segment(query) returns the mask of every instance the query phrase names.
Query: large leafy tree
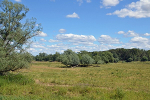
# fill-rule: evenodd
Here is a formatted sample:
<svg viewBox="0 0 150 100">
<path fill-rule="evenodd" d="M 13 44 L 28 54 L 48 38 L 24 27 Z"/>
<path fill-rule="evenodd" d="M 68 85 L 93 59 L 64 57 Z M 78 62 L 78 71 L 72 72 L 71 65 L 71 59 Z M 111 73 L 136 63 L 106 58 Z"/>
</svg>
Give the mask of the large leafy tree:
<svg viewBox="0 0 150 100">
<path fill-rule="evenodd" d="M 26 52 L 26 47 L 30 46 L 29 45 L 29 41 L 31 40 L 31 38 L 37 35 L 41 29 L 40 25 L 37 26 L 36 20 L 35 18 L 24 20 L 23 20 L 26 16 L 26 15 L 29 10 L 28 8 L 21 4 L 17 3 L 13 3 L 7 0 L 5 0 L 0 3 L 0 74 L 3 74 L 10 71 L 14 71 L 21 68 L 28 67 L 28 63 L 32 60 L 28 58 L 30 58 L 31 57 L 29 53 Z"/>
<path fill-rule="evenodd" d="M 77 54 L 71 50 L 67 49 L 69 50 L 64 51 L 64 52 L 61 56 L 61 62 L 67 66 L 75 66 L 80 64 L 80 62 L 79 58 Z"/>
</svg>

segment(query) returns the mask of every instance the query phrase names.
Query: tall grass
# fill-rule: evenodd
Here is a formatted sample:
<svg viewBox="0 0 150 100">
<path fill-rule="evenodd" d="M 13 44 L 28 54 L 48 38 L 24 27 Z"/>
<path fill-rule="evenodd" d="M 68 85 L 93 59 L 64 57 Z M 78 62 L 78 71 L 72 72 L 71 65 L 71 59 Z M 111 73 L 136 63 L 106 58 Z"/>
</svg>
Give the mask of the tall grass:
<svg viewBox="0 0 150 100">
<path fill-rule="evenodd" d="M 110 100 L 114 99 L 123 100 L 149 100 L 150 98 L 150 69 L 149 62 L 144 62 L 120 63 L 105 64 L 99 65 L 101 67 L 87 67 L 65 68 L 61 68 L 62 64 L 57 62 L 34 62 L 31 67 L 32 68 L 20 70 L 20 74 L 12 73 L 7 76 L 0 76 L 0 100 L 30 100 L 28 99 L 37 100 L 92 100 Z"/>
</svg>

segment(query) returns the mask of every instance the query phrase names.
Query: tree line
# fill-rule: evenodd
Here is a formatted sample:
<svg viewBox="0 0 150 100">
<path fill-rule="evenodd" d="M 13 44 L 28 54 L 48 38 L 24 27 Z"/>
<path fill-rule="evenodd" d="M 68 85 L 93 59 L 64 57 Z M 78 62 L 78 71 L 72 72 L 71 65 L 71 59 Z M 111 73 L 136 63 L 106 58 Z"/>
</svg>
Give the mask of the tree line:
<svg viewBox="0 0 150 100">
<path fill-rule="evenodd" d="M 64 53 L 60 54 L 61 53 L 57 52 L 54 54 L 49 54 L 49 55 L 45 53 L 39 53 L 39 55 L 37 55 L 33 58 L 37 61 L 49 61 L 51 62 L 56 61 L 61 62 L 66 65 L 69 66 L 75 66 L 80 64 L 85 65 L 85 66 L 89 64 L 93 64 L 116 63 L 119 61 L 131 62 L 134 61 L 150 61 L 150 50 L 146 51 L 146 50 L 134 48 L 132 49 L 116 48 L 118 49 L 113 49 L 106 51 L 97 51 L 89 52 L 84 50 L 76 53 L 71 50 L 67 49 L 69 50 L 64 51 Z"/>
</svg>

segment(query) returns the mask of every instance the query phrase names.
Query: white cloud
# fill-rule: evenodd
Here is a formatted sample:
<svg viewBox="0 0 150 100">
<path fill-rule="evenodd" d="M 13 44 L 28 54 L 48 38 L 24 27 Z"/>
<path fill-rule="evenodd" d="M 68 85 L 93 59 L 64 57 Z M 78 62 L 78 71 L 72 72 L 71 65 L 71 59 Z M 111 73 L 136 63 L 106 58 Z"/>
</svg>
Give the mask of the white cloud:
<svg viewBox="0 0 150 100">
<path fill-rule="evenodd" d="M 138 18 L 145 18 L 150 17 L 150 0 L 139 0 L 141 1 L 133 2 L 130 4 L 126 6 L 127 7 L 120 10 L 116 10 L 116 11 L 112 13 L 108 13 L 107 15 L 117 15 L 118 17 L 122 17 L 123 18 L 129 16 L 129 17 Z"/>
<path fill-rule="evenodd" d="M 31 46 L 34 48 L 46 48 L 44 46 L 40 45 L 35 45 L 35 44 Z"/>
<path fill-rule="evenodd" d="M 133 31 L 130 31 L 130 29 L 127 33 L 128 36 L 131 37 L 138 37 L 140 35 L 138 34 Z"/>
<path fill-rule="evenodd" d="M 143 38 L 143 37 L 135 37 L 131 39 L 131 41 L 132 43 L 144 43 L 145 44 L 145 43 L 148 43 L 150 41 L 147 38 Z M 143 45 L 143 44 L 142 45 Z"/>
<path fill-rule="evenodd" d="M 96 41 L 95 37 L 91 35 L 87 36 L 88 35 L 83 35 L 69 34 L 58 34 L 56 37 L 57 40 L 65 41 L 73 43 L 75 45 L 81 45 L 79 44 L 86 45 L 93 45 L 93 42 Z"/>
<path fill-rule="evenodd" d="M 50 43 L 55 42 L 60 42 L 57 40 L 50 39 L 49 42 L 52 42 Z"/>
<path fill-rule="evenodd" d="M 83 2 L 83 0 L 77 0 L 77 3 L 78 1 L 80 6 Z"/>
<path fill-rule="evenodd" d="M 101 35 L 98 40 L 98 42 L 100 42 L 102 44 L 120 44 L 121 43 L 118 39 L 110 37 L 111 36 L 105 35 Z"/>
<path fill-rule="evenodd" d="M 144 36 L 150 36 L 150 33 L 145 33 Z"/>
<path fill-rule="evenodd" d="M 118 34 L 122 34 L 126 37 L 138 37 L 140 35 L 138 34 L 133 31 L 129 30 L 129 31 L 125 33 L 124 31 L 119 31 Z"/>
<path fill-rule="evenodd" d="M 68 49 L 70 49 L 70 46 L 67 44 L 60 43 L 60 44 L 47 45 L 48 48 L 51 53 L 55 53 L 56 51 L 62 53 L 64 53 L 62 52 Z"/>
<path fill-rule="evenodd" d="M 103 6 L 108 7 L 113 6 L 117 6 L 115 5 L 119 4 L 120 0 L 102 0 L 102 2 Z"/>
<path fill-rule="evenodd" d="M 47 36 L 47 34 L 43 32 L 39 31 L 37 32 L 38 36 L 45 37 Z"/>
<path fill-rule="evenodd" d="M 100 48 L 98 48 L 98 45 L 96 45 L 92 47 L 92 46 L 79 46 L 79 45 L 75 46 L 69 44 L 63 44 L 63 43 L 60 43 L 60 44 L 54 44 L 54 45 L 50 45 L 48 46 L 50 51 L 52 50 L 55 53 L 56 51 L 58 51 L 60 52 L 63 53 L 65 50 L 70 49 L 76 52 L 78 52 L 82 50 L 86 50 L 86 51 L 96 51 L 97 50 L 97 51 L 100 50 Z M 102 49 L 102 48 L 101 49 Z"/>
<path fill-rule="evenodd" d="M 118 34 L 125 34 L 125 32 L 123 31 L 119 31 Z"/>
<path fill-rule="evenodd" d="M 79 15 L 74 12 L 73 14 L 70 14 L 65 17 L 69 18 L 81 18 L 78 16 Z"/>
<path fill-rule="evenodd" d="M 34 42 L 31 44 L 31 48 L 46 48 L 45 45 L 46 44 L 42 44 L 38 42 Z"/>
<path fill-rule="evenodd" d="M 43 38 L 39 39 L 44 42 L 45 42 L 47 41 Z"/>
<path fill-rule="evenodd" d="M 21 0 L 14 0 L 17 2 L 21 2 Z"/>
<path fill-rule="evenodd" d="M 33 52 L 37 52 L 37 50 L 33 48 L 30 48 L 26 51 Z"/>
<path fill-rule="evenodd" d="M 60 29 L 59 32 L 61 33 L 65 33 L 67 31 L 64 29 Z"/>
<path fill-rule="evenodd" d="M 78 1 L 80 6 L 81 6 L 83 2 L 83 0 L 77 0 L 77 3 Z M 90 0 L 84 0 L 88 3 L 90 3 L 92 1 Z"/>
<path fill-rule="evenodd" d="M 130 42 L 125 44 L 120 47 L 125 48 L 129 48 L 127 49 L 136 48 L 145 49 L 149 50 L 150 48 L 150 40 L 147 38 L 139 37 L 135 37 L 131 39 Z"/>
</svg>

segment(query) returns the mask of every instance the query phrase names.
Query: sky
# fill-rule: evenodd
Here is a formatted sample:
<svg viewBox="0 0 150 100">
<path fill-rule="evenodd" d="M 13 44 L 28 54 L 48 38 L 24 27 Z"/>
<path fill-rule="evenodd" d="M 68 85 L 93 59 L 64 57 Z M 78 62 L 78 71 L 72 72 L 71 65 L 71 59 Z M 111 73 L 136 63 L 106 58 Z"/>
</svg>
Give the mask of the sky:
<svg viewBox="0 0 150 100">
<path fill-rule="evenodd" d="M 44 52 L 48 54 L 53 54 L 57 52 L 63 53 L 64 50 L 70 49 L 76 52 L 83 50 L 90 51 L 88 52 L 97 51 L 103 51 L 111 49 L 122 48 L 130 49 L 133 48 L 137 48 L 141 49 L 150 50 L 150 0 L 10 0 L 13 2 L 17 2 L 25 5 L 30 9 L 28 13 L 26 18 L 32 18 L 32 17 L 36 18 L 38 23 L 41 23 L 43 30 L 39 32 L 40 34 L 32 39 L 33 41 L 28 51 L 33 55 L 37 55 Z"/>
</svg>

